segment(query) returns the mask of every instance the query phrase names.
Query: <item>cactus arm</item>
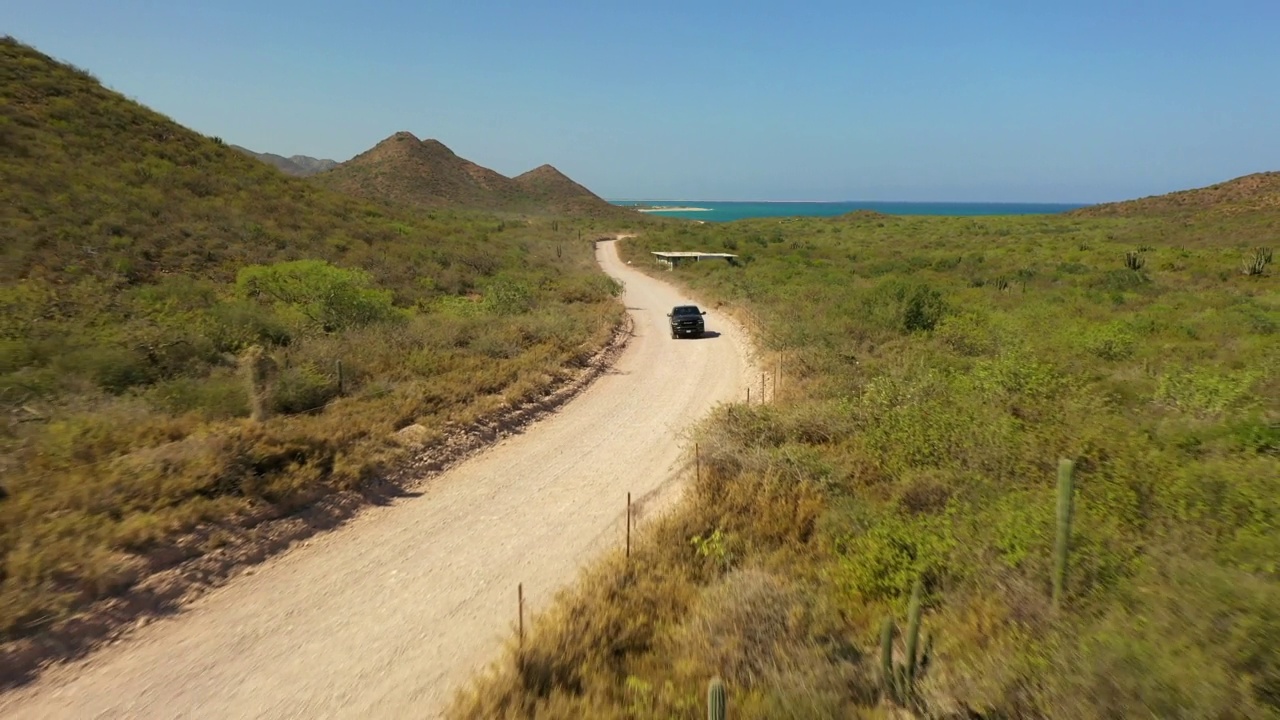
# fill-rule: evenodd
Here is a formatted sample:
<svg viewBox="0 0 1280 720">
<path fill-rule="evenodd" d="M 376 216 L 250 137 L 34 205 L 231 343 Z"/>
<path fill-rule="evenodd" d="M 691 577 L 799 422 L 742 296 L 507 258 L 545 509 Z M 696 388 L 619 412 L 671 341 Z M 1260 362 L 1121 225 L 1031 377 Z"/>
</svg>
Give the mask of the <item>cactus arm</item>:
<svg viewBox="0 0 1280 720">
<path fill-rule="evenodd" d="M 894 681 L 893 650 L 892 646 L 895 627 L 892 618 L 886 618 L 883 623 L 880 640 L 881 658 L 881 676 L 885 692 L 892 697 L 894 693 Z"/>
<path fill-rule="evenodd" d="M 919 636 L 922 595 L 922 582 L 918 578 L 913 588 L 908 613 L 908 627 L 906 641 L 906 656 L 905 660 L 907 684 L 908 693 L 913 693 L 918 659 L 917 652 Z"/>
</svg>

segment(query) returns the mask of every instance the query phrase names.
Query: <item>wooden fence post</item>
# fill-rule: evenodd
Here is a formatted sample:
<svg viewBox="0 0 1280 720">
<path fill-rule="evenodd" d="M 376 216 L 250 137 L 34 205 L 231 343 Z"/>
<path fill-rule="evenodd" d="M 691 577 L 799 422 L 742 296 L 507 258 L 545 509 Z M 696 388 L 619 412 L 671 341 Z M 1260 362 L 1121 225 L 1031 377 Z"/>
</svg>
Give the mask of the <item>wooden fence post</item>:
<svg viewBox="0 0 1280 720">
<path fill-rule="evenodd" d="M 626 557 L 630 558 L 631 536 L 632 510 L 631 495 L 629 491 L 627 495 L 626 522 Z"/>
<path fill-rule="evenodd" d="M 523 609 L 524 605 L 523 592 L 523 587 L 522 583 L 518 583 L 518 613 L 519 619 L 518 623 L 519 627 L 519 649 L 523 652 L 524 638 L 524 630 Z"/>
</svg>

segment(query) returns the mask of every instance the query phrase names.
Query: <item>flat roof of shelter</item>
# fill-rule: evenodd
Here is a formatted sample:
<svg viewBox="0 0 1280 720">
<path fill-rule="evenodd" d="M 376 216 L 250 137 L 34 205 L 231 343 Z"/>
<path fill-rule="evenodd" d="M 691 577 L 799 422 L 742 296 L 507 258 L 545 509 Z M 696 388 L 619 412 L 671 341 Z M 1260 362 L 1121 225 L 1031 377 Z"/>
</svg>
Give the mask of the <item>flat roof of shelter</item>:
<svg viewBox="0 0 1280 720">
<path fill-rule="evenodd" d="M 721 257 L 725 258 L 738 256 L 734 254 L 724 253 L 692 252 L 694 251 L 650 251 L 655 255 L 662 257 Z"/>
</svg>

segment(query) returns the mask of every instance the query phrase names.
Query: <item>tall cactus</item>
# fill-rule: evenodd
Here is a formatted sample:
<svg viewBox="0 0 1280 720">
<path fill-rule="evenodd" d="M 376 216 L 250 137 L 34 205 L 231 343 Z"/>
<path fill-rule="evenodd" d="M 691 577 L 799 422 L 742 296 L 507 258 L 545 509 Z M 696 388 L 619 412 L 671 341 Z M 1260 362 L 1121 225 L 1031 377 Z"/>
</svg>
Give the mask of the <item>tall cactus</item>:
<svg viewBox="0 0 1280 720">
<path fill-rule="evenodd" d="M 1127 251 L 1125 257 L 1125 264 L 1128 269 L 1135 271 L 1141 270 L 1145 263 L 1145 258 L 1141 252 L 1135 251 Z"/>
<path fill-rule="evenodd" d="M 917 652 L 920 626 L 922 583 L 918 578 L 914 585 L 908 609 L 908 625 L 906 643 L 906 670 L 907 686 L 909 691 L 913 690 L 916 677 L 918 656 Z"/>
<path fill-rule="evenodd" d="M 881 631 L 881 668 L 883 689 L 887 697 L 900 706 L 907 707 L 917 704 L 916 682 L 922 675 L 928 664 L 932 646 L 931 638 L 927 638 L 923 652 L 918 652 L 923 588 L 922 581 L 918 579 L 914 585 L 908 611 L 908 623 L 905 638 L 905 655 L 902 665 L 893 662 L 893 640 L 895 633 L 895 625 L 892 618 L 886 618 Z"/>
<path fill-rule="evenodd" d="M 269 417 L 271 384 L 278 369 L 277 363 L 259 346 L 255 345 L 247 349 L 240 359 L 241 370 L 244 377 L 251 410 L 251 419 L 256 422 L 262 422 Z"/>
<path fill-rule="evenodd" d="M 893 659 L 893 640 L 895 632 L 895 625 L 892 617 L 886 617 L 882 626 L 881 639 L 881 677 L 883 689 L 887 695 L 894 696 L 895 684 L 895 669 Z"/>
<path fill-rule="evenodd" d="M 711 680 L 708 686 L 707 699 L 707 714 L 708 720 L 725 720 L 727 708 L 727 699 L 725 687 L 721 679 L 717 677 Z"/>
<path fill-rule="evenodd" d="M 1073 509 L 1074 473 L 1074 461 L 1060 458 L 1058 474 L 1057 509 L 1057 535 L 1055 549 L 1055 563 L 1053 581 L 1053 607 L 1060 608 L 1065 592 L 1065 583 L 1068 560 Z"/>
<path fill-rule="evenodd" d="M 1273 254 L 1270 248 L 1257 247 L 1253 250 L 1251 254 L 1242 261 L 1241 273 L 1247 276 L 1258 276 L 1263 274 L 1267 265 L 1272 261 Z"/>
</svg>

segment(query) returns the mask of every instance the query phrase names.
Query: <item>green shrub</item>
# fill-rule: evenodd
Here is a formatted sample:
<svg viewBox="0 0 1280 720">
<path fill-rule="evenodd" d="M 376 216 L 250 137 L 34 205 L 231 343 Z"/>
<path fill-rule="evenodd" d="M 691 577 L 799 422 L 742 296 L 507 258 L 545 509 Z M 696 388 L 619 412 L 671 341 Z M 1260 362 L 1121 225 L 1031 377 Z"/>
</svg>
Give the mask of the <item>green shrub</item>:
<svg viewBox="0 0 1280 720">
<path fill-rule="evenodd" d="M 1280 456 L 1280 420 L 1268 420 L 1255 414 L 1254 416 L 1241 418 L 1230 426 L 1230 436 L 1236 449 L 1250 453 Z"/>
<path fill-rule="evenodd" d="M 934 515 L 905 518 L 895 514 L 883 514 L 871 520 L 865 530 L 851 532 L 838 541 L 836 547 L 839 559 L 840 577 L 851 592 L 864 599 L 873 601 L 903 598 L 908 595 L 917 578 L 940 578 L 948 573 L 951 551 L 955 543 L 951 517 Z"/>
<path fill-rule="evenodd" d="M 862 317 L 883 327 L 903 333 L 908 333 L 932 330 L 942 318 L 946 310 L 946 305 L 940 292 L 925 284 L 895 279 L 888 279 L 881 282 L 862 298 L 860 313 Z"/>
<path fill-rule="evenodd" d="M 927 331 L 933 329 L 941 319 L 946 308 L 940 292 L 925 286 L 916 286 L 907 297 L 903 310 L 903 327 L 908 332 Z"/>
<path fill-rule="evenodd" d="M 36 354 L 31 342 L 21 338 L 0 338 L 0 374 L 11 373 L 33 364 L 36 360 Z"/>
<path fill-rule="evenodd" d="M 336 379 L 330 377 L 310 363 L 305 363 L 283 368 L 271 388 L 270 404 L 275 413 L 290 414 L 311 411 L 322 407 L 330 400 L 337 396 L 337 386 Z"/>
<path fill-rule="evenodd" d="M 945 317 L 937 329 L 937 336 L 943 343 L 957 353 L 966 356 L 978 356 L 991 354 L 997 350 L 998 342 L 996 334 L 981 318 L 971 313 L 966 313 Z"/>
<path fill-rule="evenodd" d="M 1248 369 L 1232 372 L 1216 372 L 1207 368 L 1172 369 L 1160 376 L 1155 395 L 1157 401 L 1191 413 L 1216 414 L 1232 408 L 1256 404 L 1257 399 L 1250 391 L 1262 375 L 1261 371 Z"/>
<path fill-rule="evenodd" d="M 451 295 L 445 295 L 436 299 L 428 309 L 429 311 L 456 318 L 467 318 L 478 317 L 484 312 L 485 306 L 467 297 Z"/>
<path fill-rule="evenodd" d="M 398 314 L 392 304 L 392 292 L 371 287 L 371 276 L 363 270 L 339 268 L 321 260 L 300 260 L 267 265 L 257 265 L 244 268 L 237 274 L 237 286 L 243 297 L 282 304 L 300 312 L 312 327 L 328 333 L 396 318 Z"/>
<path fill-rule="evenodd" d="M 291 342 L 292 334 L 286 323 L 272 308 L 248 300 L 227 300 L 211 307 L 202 323 L 207 336 L 218 351 L 236 354 L 248 347 L 257 344 L 268 346 L 286 346 Z"/>
<path fill-rule="evenodd" d="M 534 306 L 534 294 L 531 288 L 524 282 L 506 279 L 497 279 L 489 284 L 484 290 L 484 306 L 487 312 L 496 315 L 514 315 L 529 312 Z"/>
<path fill-rule="evenodd" d="M 139 287 L 133 291 L 139 305 L 150 313 L 158 313 L 170 314 L 208 309 L 218 301 L 218 287 L 210 281 L 185 275 L 167 275 L 161 277 L 156 283 Z"/>
<path fill-rule="evenodd" d="M 486 357 L 494 359 L 509 359 L 518 356 L 521 352 L 525 344 L 521 336 L 519 329 L 513 326 L 506 326 L 495 324 L 481 328 L 479 332 L 467 342 L 467 347 L 474 352 Z"/>
<path fill-rule="evenodd" d="M 1048 555 L 1054 527 L 1054 508 L 1045 496 L 1026 493 L 1009 493 L 1000 498 L 991 510 L 983 514 L 983 521 L 990 528 L 993 545 L 999 551 L 1001 559 L 1012 568 L 1022 568 L 1029 563 L 1035 565 L 1029 569 L 1033 572 L 1045 565 L 1044 560 Z"/>
<path fill-rule="evenodd" d="M 150 394 L 156 404 L 166 412 L 178 415 L 190 412 L 196 413 L 207 420 L 221 420 L 236 417 L 247 417 L 249 413 L 249 401 L 244 381 L 232 372 L 226 371 L 201 378 L 178 378 L 157 384 Z"/>
<path fill-rule="evenodd" d="M 1002 396 L 1021 399 L 1045 399 L 1057 396 L 1068 387 L 1067 379 L 1050 363 L 1036 359 L 1029 351 L 1019 348 L 1011 348 L 992 359 L 979 361 L 974 367 L 970 378 L 977 388 L 992 397 Z"/>
<path fill-rule="evenodd" d="M 622 290 L 622 285 L 611 277 L 605 276 L 587 276 L 566 279 L 557 284 L 557 294 L 561 302 L 568 303 L 594 303 L 606 301 L 621 294 Z"/>
<path fill-rule="evenodd" d="M 1072 718 L 1095 714 L 1100 705 L 1121 717 L 1269 717 L 1280 709 L 1280 614 L 1280 595 L 1274 583 L 1197 560 L 1161 557 L 1135 581 L 1137 588 L 1097 620 L 1083 628 L 1073 628 L 1057 644 L 1052 671 L 1037 678 L 1036 685 L 1043 693 L 1038 703 L 1048 717 Z"/>
<path fill-rule="evenodd" d="M 1135 292 L 1148 286 L 1152 281 L 1142 272 L 1125 269 L 1113 269 L 1105 272 L 1093 279 L 1090 284 L 1092 288 L 1110 292 Z"/>
<path fill-rule="evenodd" d="M 1112 323 L 1107 325 L 1090 329 L 1085 337 L 1084 344 L 1087 350 L 1101 359 L 1112 361 L 1124 360 L 1133 356 L 1136 345 L 1136 339 L 1132 333 L 1128 331 L 1124 325 L 1119 323 Z"/>
<path fill-rule="evenodd" d="M 138 352 L 120 346 L 104 345 L 97 347 L 76 351 L 56 361 L 56 365 L 61 372 L 80 375 L 89 379 L 106 392 L 119 395 L 134 387 L 150 383 L 156 376 L 146 358 Z"/>
</svg>

